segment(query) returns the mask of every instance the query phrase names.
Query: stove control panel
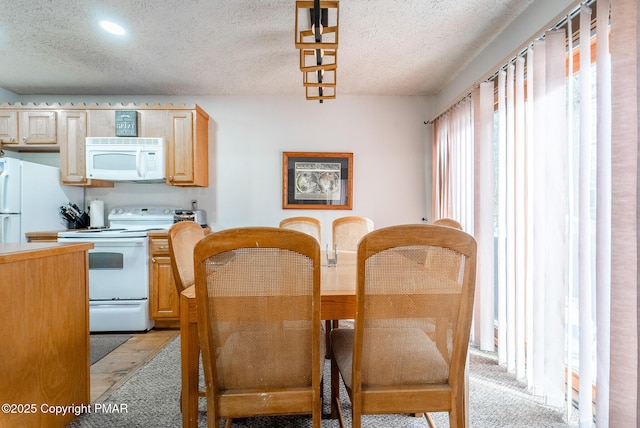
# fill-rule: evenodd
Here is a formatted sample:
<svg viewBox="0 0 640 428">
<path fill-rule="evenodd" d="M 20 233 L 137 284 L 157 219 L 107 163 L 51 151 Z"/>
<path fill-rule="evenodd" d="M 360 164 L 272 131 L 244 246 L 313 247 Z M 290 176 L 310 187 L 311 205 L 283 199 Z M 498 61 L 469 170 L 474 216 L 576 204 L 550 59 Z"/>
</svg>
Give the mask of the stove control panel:
<svg viewBox="0 0 640 428">
<path fill-rule="evenodd" d="M 108 215 L 108 220 L 136 220 L 169 219 L 173 220 L 174 213 L 179 208 L 171 207 L 145 206 L 133 206 L 129 207 L 123 207 L 113 208 Z"/>
</svg>

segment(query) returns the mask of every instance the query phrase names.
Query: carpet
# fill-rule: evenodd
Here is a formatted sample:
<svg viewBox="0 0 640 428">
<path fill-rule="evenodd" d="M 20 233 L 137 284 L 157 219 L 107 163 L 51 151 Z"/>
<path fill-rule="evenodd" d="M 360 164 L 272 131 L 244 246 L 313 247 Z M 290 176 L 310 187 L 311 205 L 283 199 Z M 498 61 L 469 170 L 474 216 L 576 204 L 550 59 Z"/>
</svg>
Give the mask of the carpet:
<svg viewBox="0 0 640 428">
<path fill-rule="evenodd" d="M 80 415 L 67 427 L 74 428 L 145 427 L 170 428 L 181 426 L 180 398 L 180 340 L 178 336 L 104 401 L 101 411 L 94 411 Z M 528 393 L 525 386 L 499 365 L 495 354 L 483 352 L 472 348 L 470 354 L 470 420 L 473 427 L 511 427 L 516 428 L 539 427 L 576 427 L 576 423 L 565 423 L 561 410 L 546 406 L 537 398 Z M 292 416 L 287 417 L 251 418 L 236 421 L 233 426 L 240 428 L 290 428 L 311 427 L 310 416 Z M 363 426 L 369 428 L 408 427 L 427 427 L 426 420 L 406 415 L 376 415 L 363 417 Z M 329 364 L 325 368 L 324 412 L 322 428 L 339 427 L 337 421 L 329 419 Z M 431 413 L 438 427 L 448 427 L 448 415 L 444 413 Z M 206 401 L 200 398 L 199 427 L 206 427 Z M 349 425 L 350 404 L 343 388 L 341 395 L 343 412 Z"/>
<path fill-rule="evenodd" d="M 124 343 L 133 336 L 130 334 L 109 334 L 95 333 L 90 335 L 90 364 L 92 365 Z"/>
</svg>

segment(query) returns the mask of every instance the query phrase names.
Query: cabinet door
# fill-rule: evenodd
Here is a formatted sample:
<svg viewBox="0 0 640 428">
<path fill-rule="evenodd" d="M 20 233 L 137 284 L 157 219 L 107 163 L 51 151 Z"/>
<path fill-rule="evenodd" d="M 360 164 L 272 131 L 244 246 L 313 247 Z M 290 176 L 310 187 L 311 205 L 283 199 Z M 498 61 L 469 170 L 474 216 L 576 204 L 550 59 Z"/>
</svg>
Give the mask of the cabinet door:
<svg viewBox="0 0 640 428">
<path fill-rule="evenodd" d="M 138 128 L 140 137 L 151 138 L 165 138 L 166 132 L 167 110 L 142 110 L 138 112 L 139 124 Z"/>
<path fill-rule="evenodd" d="M 64 184 L 87 184 L 85 158 L 86 115 L 85 111 L 76 110 L 74 111 L 61 111 L 59 119 L 60 160 L 61 182 Z"/>
<path fill-rule="evenodd" d="M 193 163 L 194 155 L 193 132 L 193 116 L 192 111 L 169 111 L 168 115 L 167 146 L 167 180 L 168 184 L 179 185 L 192 184 L 194 180 L 194 174 Z"/>
<path fill-rule="evenodd" d="M 50 144 L 54 145 L 57 143 L 56 120 L 56 111 L 22 111 L 19 116 L 19 141 L 20 145 L 35 145 Z"/>
<path fill-rule="evenodd" d="M 179 319 L 179 298 L 173 276 L 169 256 L 153 256 L 151 262 L 151 291 L 150 295 L 151 319 Z"/>
<path fill-rule="evenodd" d="M 114 110 L 88 110 L 88 117 L 87 136 L 92 137 L 106 137 L 115 136 L 115 115 Z"/>
<path fill-rule="evenodd" d="M 8 111 L 2 110 L 0 113 L 0 143 L 4 145 L 14 145 L 18 143 L 18 115 L 17 111 Z"/>
</svg>

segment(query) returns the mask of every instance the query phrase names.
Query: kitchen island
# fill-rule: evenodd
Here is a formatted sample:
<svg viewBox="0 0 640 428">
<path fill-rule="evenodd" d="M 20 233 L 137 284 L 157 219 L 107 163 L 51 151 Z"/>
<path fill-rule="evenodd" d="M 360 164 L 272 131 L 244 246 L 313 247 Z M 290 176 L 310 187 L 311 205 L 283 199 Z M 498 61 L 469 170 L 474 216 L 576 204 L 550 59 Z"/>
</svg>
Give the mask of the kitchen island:
<svg viewBox="0 0 640 428">
<path fill-rule="evenodd" d="M 0 318 L 2 325 L 0 332 L 0 406 L 0 426 L 32 426 L 65 427 L 78 413 L 88 411 L 90 402 L 89 362 L 88 259 L 88 250 L 94 247 L 91 243 L 66 244 L 50 243 L 17 243 L 13 244 L 0 244 Z"/>
</svg>

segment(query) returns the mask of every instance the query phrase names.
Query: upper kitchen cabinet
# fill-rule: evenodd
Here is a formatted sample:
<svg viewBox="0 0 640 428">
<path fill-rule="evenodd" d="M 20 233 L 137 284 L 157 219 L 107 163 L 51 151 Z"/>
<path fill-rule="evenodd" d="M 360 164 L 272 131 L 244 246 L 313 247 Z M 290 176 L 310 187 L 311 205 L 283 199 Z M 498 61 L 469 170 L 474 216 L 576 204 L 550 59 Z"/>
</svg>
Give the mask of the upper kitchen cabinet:
<svg viewBox="0 0 640 428">
<path fill-rule="evenodd" d="M 165 139 L 166 149 L 166 184 L 176 186 L 193 186 L 208 187 L 208 114 L 197 105 L 193 108 L 182 107 L 140 106 L 123 106 L 122 110 L 135 110 L 137 114 L 138 136 L 147 138 L 156 137 L 161 137 Z M 87 137 L 100 137 L 115 136 L 115 109 L 90 109 L 88 113 L 88 128 Z"/>
<path fill-rule="evenodd" d="M 167 117 L 167 111 L 162 109 L 154 110 L 139 110 L 139 107 L 128 107 L 120 110 L 137 111 L 138 137 L 156 138 L 165 137 L 165 133 Z M 88 131 L 87 136 L 94 137 L 112 137 L 116 135 L 115 132 L 116 127 L 115 120 L 115 109 L 106 109 L 104 110 L 88 110 L 89 117 L 88 122 Z"/>
<path fill-rule="evenodd" d="M 169 110 L 168 115 L 166 136 L 167 146 L 167 184 L 177 186 L 195 186 L 208 187 L 208 126 L 209 115 L 197 106 L 192 110 Z"/>
<path fill-rule="evenodd" d="M 5 147 L 14 150 L 58 150 L 56 110 L 0 110 L 0 111 L 0 144 Z"/>
<path fill-rule="evenodd" d="M 146 138 L 164 138 L 166 146 L 166 185 L 208 187 L 208 157 L 209 115 L 197 105 L 176 105 L 94 104 L 10 105 L 5 103 L 0 105 L 0 148 L 18 151 L 60 151 L 61 183 L 67 185 L 102 187 L 113 187 L 113 181 L 91 180 L 86 178 L 85 137 L 116 137 L 116 112 L 124 110 L 136 112 L 137 137 Z"/>
<path fill-rule="evenodd" d="M 87 132 L 86 126 L 87 120 L 87 112 L 84 110 L 64 110 L 59 112 L 58 140 L 65 143 L 60 145 L 60 165 L 61 183 L 65 185 L 69 185 L 99 187 L 114 187 L 113 182 L 89 179 L 86 175 L 85 140 Z"/>
<path fill-rule="evenodd" d="M 17 143 L 18 139 L 18 112 L 16 111 L 0 110 L 0 144 L 5 144 L 5 145 Z"/>
<path fill-rule="evenodd" d="M 19 137 L 20 143 L 27 146 L 34 145 L 57 144 L 56 119 L 56 111 L 21 111 L 19 115 Z"/>
</svg>

